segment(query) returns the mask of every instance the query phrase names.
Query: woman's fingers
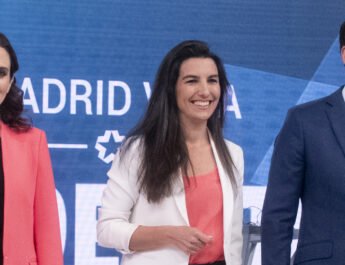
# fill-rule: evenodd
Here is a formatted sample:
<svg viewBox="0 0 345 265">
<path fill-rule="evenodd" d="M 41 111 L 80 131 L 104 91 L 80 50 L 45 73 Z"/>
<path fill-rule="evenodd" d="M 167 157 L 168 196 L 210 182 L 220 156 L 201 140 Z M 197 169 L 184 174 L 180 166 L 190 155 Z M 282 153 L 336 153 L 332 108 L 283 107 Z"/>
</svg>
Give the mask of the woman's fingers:
<svg viewBox="0 0 345 265">
<path fill-rule="evenodd" d="M 214 238 L 210 235 L 207 235 L 203 233 L 198 230 L 196 230 L 195 233 L 196 233 L 195 235 L 200 242 L 205 245 L 211 243 L 213 239 Z"/>
<path fill-rule="evenodd" d="M 211 243 L 213 239 L 213 237 L 205 234 L 199 230 L 198 229 L 186 226 L 174 226 L 176 227 L 172 227 L 171 226 L 172 230 L 171 236 L 175 245 L 182 250 L 188 254 L 194 254 L 196 253 L 206 246 L 206 245 Z"/>
<path fill-rule="evenodd" d="M 198 230 L 199 229 L 188 227 L 183 227 L 184 232 L 183 230 L 185 236 L 183 242 L 187 249 L 187 253 L 192 254 L 194 254 L 201 250 L 206 245 L 212 242 L 213 238 L 214 237 L 205 234 Z"/>
</svg>

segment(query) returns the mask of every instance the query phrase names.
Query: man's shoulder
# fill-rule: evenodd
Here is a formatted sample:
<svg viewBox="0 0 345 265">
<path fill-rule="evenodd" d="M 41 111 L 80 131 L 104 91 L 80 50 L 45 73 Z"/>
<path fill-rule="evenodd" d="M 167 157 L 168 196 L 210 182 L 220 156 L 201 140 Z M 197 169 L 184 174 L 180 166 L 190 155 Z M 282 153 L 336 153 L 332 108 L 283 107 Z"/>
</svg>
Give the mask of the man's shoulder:
<svg viewBox="0 0 345 265">
<path fill-rule="evenodd" d="M 342 98 L 342 88 L 340 88 L 336 90 L 336 91 L 329 95 L 324 97 L 307 102 L 300 104 L 297 105 L 289 109 L 289 112 L 294 114 L 298 113 L 300 115 L 308 115 L 312 114 L 313 115 L 319 112 L 323 112 L 325 108 L 327 105 L 327 103 L 333 101 L 334 98 Z"/>
</svg>

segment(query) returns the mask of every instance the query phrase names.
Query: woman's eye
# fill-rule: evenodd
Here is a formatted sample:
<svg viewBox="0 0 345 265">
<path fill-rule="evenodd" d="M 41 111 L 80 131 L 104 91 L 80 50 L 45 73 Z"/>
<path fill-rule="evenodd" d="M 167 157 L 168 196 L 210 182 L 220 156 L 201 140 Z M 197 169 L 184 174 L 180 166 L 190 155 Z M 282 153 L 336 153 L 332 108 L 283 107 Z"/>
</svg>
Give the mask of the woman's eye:
<svg viewBox="0 0 345 265">
<path fill-rule="evenodd" d="M 5 70 L 0 70 L 0 77 L 3 77 L 7 75 L 7 71 Z"/>
<path fill-rule="evenodd" d="M 191 84 L 196 82 L 196 80 L 192 79 L 190 80 L 188 80 L 185 82 Z"/>
<path fill-rule="evenodd" d="M 218 79 L 210 79 L 209 82 L 212 83 L 218 83 Z"/>
</svg>

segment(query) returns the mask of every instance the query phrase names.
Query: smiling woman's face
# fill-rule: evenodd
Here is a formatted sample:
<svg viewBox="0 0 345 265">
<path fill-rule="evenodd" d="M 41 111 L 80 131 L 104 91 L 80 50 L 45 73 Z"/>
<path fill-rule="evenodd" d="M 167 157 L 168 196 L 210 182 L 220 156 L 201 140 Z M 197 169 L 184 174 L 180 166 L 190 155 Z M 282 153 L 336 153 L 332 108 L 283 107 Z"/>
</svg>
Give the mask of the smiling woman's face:
<svg viewBox="0 0 345 265">
<path fill-rule="evenodd" d="M 207 124 L 207 121 L 211 116 L 215 110 L 219 101 L 220 93 L 220 86 L 217 66 L 213 60 L 209 58 L 189 58 L 181 64 L 179 75 L 176 86 L 176 98 L 179 111 L 180 121 L 184 124 L 198 124 L 202 123 Z"/>
<path fill-rule="evenodd" d="M 10 72 L 10 59 L 9 55 L 5 49 L 0 47 L 0 104 L 3 102 L 10 88 L 11 83 Z"/>
</svg>

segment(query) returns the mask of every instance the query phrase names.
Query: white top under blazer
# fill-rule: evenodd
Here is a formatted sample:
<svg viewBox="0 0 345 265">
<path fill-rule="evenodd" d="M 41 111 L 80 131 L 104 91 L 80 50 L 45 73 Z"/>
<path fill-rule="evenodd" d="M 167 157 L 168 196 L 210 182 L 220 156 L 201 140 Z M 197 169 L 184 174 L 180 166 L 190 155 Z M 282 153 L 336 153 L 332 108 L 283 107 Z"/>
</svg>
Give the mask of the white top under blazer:
<svg viewBox="0 0 345 265">
<path fill-rule="evenodd" d="M 188 265 L 190 256 L 178 248 L 173 246 L 165 247 L 157 250 L 136 252 L 129 249 L 130 238 L 139 225 L 148 226 L 157 226 L 164 225 L 189 226 L 182 175 L 173 187 L 173 194 L 158 203 L 148 203 L 145 193 L 139 192 L 138 177 L 138 169 L 141 159 L 141 150 L 140 140 L 136 140 L 120 162 L 119 151 L 115 156 L 112 166 L 108 173 L 109 179 L 103 193 L 97 226 L 97 238 L 100 245 L 109 248 L 114 248 L 123 254 L 122 265 Z M 225 260 L 227 265 L 242 265 L 242 259 L 241 255 L 243 239 L 242 235 L 243 207 L 242 187 L 244 166 L 243 153 L 241 147 L 229 141 L 225 141 L 230 153 L 235 167 L 233 169 L 237 185 L 237 192 L 235 197 L 232 187 L 231 182 L 219 159 L 214 142 L 210 139 L 213 152 L 219 173 L 223 195 L 224 251 Z"/>
</svg>

